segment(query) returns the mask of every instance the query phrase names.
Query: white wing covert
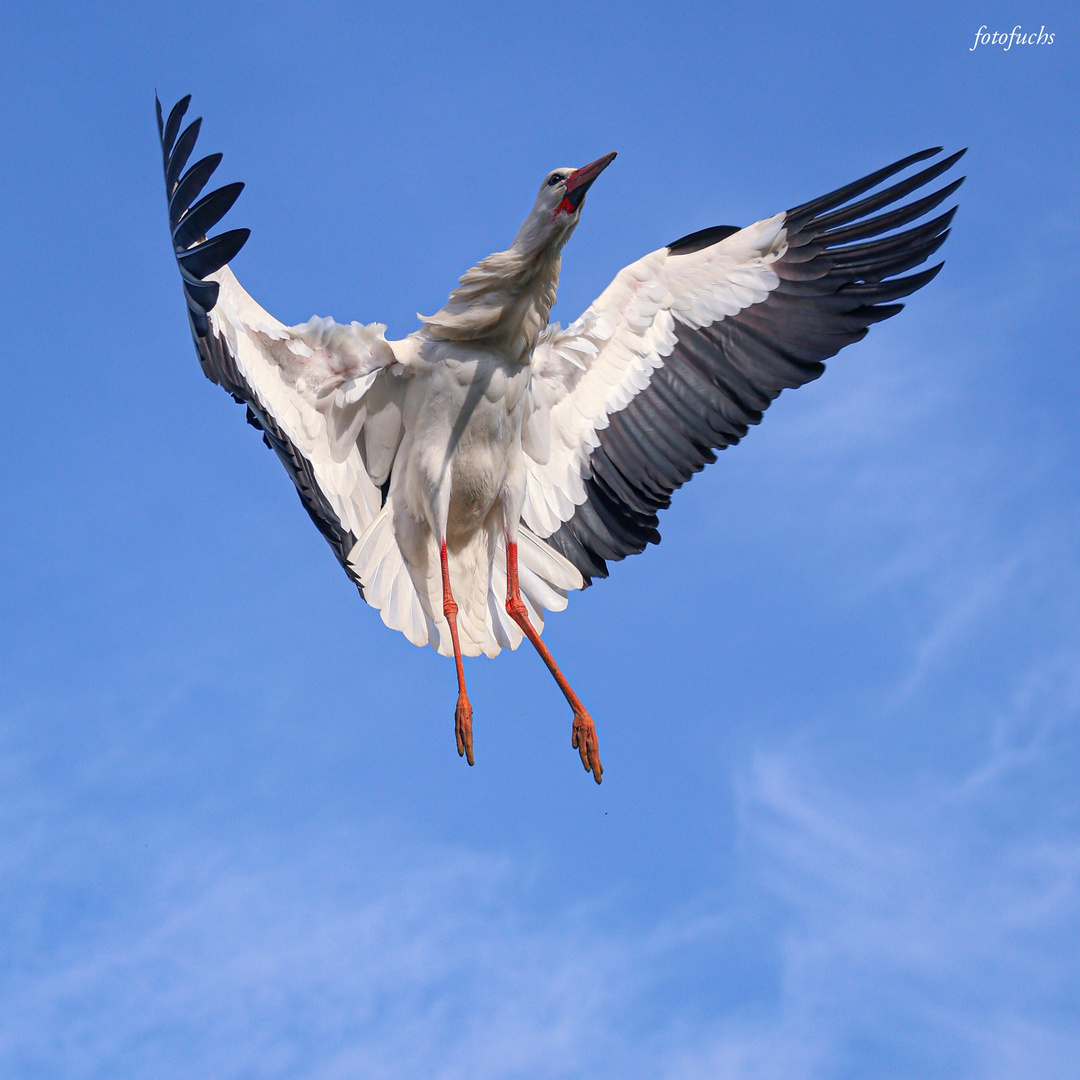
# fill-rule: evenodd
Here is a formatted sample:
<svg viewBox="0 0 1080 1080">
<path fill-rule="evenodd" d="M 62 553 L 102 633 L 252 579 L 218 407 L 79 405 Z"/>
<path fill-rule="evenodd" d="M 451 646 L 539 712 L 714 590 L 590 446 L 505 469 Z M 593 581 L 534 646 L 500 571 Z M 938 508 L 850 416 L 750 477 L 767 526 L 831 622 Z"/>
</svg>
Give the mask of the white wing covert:
<svg viewBox="0 0 1080 1080">
<path fill-rule="evenodd" d="M 608 575 L 607 564 L 659 542 L 657 511 L 668 507 L 672 493 L 715 457 L 715 450 L 737 443 L 782 389 L 814 380 L 824 371 L 823 361 L 902 308 L 895 300 L 909 295 L 933 279 L 943 264 L 902 278 L 897 276 L 925 261 L 945 240 L 955 208 L 903 232 L 894 231 L 928 214 L 962 184 L 963 177 L 920 199 L 871 217 L 948 170 L 965 151 L 958 152 L 858 202 L 851 201 L 908 167 L 940 153 L 940 147 L 915 154 L 821 198 L 743 228 L 720 226 L 686 236 L 624 268 L 588 310 L 566 330 L 553 324 L 537 347 L 523 436 L 528 476 L 523 521 L 577 567 L 587 581 Z"/>
</svg>

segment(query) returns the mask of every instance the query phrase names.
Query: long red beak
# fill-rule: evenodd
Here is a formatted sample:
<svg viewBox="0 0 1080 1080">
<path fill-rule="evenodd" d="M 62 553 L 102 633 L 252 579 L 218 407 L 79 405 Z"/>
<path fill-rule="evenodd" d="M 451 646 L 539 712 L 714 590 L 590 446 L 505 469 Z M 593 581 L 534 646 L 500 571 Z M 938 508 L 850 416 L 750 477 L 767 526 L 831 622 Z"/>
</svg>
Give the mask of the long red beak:
<svg viewBox="0 0 1080 1080">
<path fill-rule="evenodd" d="M 577 208 L 583 200 L 586 192 L 597 177 L 617 157 L 616 152 L 612 152 L 575 171 L 565 180 L 566 199 L 573 209 Z"/>
</svg>

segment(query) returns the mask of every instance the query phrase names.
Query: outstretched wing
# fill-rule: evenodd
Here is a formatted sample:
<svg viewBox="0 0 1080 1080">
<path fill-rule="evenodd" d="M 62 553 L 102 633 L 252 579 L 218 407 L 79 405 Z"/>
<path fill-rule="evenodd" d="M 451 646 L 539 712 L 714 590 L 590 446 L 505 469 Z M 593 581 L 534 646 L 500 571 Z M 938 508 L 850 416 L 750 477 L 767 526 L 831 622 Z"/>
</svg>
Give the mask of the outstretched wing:
<svg viewBox="0 0 1080 1080">
<path fill-rule="evenodd" d="M 927 284 L 944 264 L 902 277 L 942 246 L 956 208 L 925 220 L 962 182 L 962 178 L 907 204 L 892 206 L 950 169 L 963 150 L 867 197 L 853 201 L 898 173 L 941 152 L 938 148 L 917 153 L 818 199 L 744 228 L 716 227 L 684 237 L 624 268 L 588 310 L 568 328 L 551 327 L 536 349 L 523 437 L 528 475 L 523 521 L 577 566 L 587 580 L 608 574 L 606 560 L 618 560 L 660 540 L 657 512 L 669 505 L 672 492 L 715 457 L 714 451 L 737 443 L 783 388 L 799 386 L 822 375 L 825 360 L 903 308 L 897 301 Z"/>
<path fill-rule="evenodd" d="M 247 407 L 247 420 L 263 431 L 265 443 L 276 452 L 294 481 L 302 503 L 363 595 L 360 579 L 348 556 L 383 504 L 381 460 L 389 472 L 388 448 L 357 442 L 362 427 L 371 417 L 373 399 L 389 414 L 390 424 L 371 424 L 376 439 L 395 443 L 392 429 L 399 414 L 393 407 L 393 385 L 371 392 L 380 375 L 391 385 L 394 357 L 381 324 L 345 326 L 318 317 L 303 325 L 287 327 L 261 308 L 240 285 L 227 265 L 247 240 L 250 230 L 238 228 L 207 239 L 207 234 L 232 206 L 244 185 L 236 182 L 199 197 L 221 160 L 221 153 L 204 157 L 187 168 L 201 126 L 200 118 L 179 131 L 191 96 L 179 101 L 164 121 L 160 102 L 156 102 L 174 250 L 180 271 L 194 342 L 205 374 Z"/>
</svg>

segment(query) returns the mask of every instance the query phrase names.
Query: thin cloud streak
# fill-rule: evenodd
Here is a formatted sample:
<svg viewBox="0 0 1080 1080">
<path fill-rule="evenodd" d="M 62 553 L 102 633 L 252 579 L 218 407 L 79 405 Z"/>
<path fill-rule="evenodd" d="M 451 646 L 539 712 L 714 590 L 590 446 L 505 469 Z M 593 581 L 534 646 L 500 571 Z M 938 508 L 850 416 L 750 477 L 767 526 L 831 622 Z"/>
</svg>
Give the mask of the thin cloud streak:
<svg viewBox="0 0 1080 1080">
<path fill-rule="evenodd" d="M 589 933 L 587 921 L 563 914 L 555 928 L 519 915 L 520 892 L 509 864 L 463 852 L 418 849 L 396 854 L 382 844 L 343 844 L 276 862 L 221 850 L 210 862 L 189 852 L 161 869 L 149 891 L 96 928 L 82 947 L 51 956 L 6 988 L 0 1056 L 21 1075 L 88 1075 L 118 1071 L 127 1076 L 208 1076 L 347 1076 L 362 1070 L 384 1076 L 506 1076 L 541 1059 L 555 1070 L 577 1071 L 614 996 L 621 961 L 608 944 Z"/>
</svg>

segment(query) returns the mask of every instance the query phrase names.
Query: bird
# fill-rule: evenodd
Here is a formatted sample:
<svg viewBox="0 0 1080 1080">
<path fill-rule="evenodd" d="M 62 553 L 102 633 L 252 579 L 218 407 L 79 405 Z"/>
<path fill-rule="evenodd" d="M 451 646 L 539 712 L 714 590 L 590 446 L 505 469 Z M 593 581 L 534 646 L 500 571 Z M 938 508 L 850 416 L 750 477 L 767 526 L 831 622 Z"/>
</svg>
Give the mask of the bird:
<svg viewBox="0 0 1080 1080">
<path fill-rule="evenodd" d="M 930 187 L 964 155 L 934 147 L 904 157 L 834 191 L 743 227 L 715 226 L 683 236 L 624 267 L 585 312 L 565 328 L 548 320 L 557 295 L 563 248 L 580 222 L 586 194 L 617 156 L 613 151 L 581 167 L 557 167 L 544 177 L 533 205 L 508 248 L 488 256 L 464 273 L 443 307 L 402 340 L 387 340 L 385 324 L 319 318 L 289 327 L 265 311 L 241 286 L 229 265 L 250 237 L 247 228 L 210 235 L 245 186 L 238 181 L 202 194 L 223 157 L 217 152 L 189 164 L 201 129 L 201 117 L 182 128 L 191 97 L 180 99 L 166 117 L 155 94 L 172 241 L 196 352 L 206 376 L 229 392 L 289 472 L 302 503 L 362 597 L 390 627 L 456 661 L 456 752 L 474 765 L 473 715 L 461 658 L 532 643 L 572 709 L 571 744 L 598 785 L 603 780 L 596 726 L 541 637 L 545 611 L 563 611 L 570 593 L 608 576 L 610 564 L 660 541 L 658 517 L 675 490 L 747 433 L 781 391 L 819 378 L 828 359 L 905 306 L 899 302 L 934 280 L 943 262 L 913 273 L 945 243 L 957 205 L 932 216 L 966 178 Z"/>
</svg>

